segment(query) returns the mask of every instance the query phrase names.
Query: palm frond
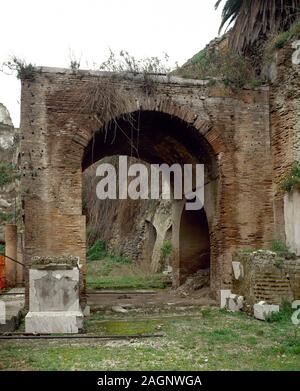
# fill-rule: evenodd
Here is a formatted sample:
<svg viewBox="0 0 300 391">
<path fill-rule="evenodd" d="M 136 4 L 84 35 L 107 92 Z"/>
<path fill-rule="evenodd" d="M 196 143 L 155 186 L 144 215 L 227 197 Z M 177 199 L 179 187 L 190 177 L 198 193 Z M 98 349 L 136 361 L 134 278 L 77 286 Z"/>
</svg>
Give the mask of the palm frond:
<svg viewBox="0 0 300 391">
<path fill-rule="evenodd" d="M 222 13 L 222 20 L 221 24 L 219 28 L 219 34 L 227 22 L 227 26 L 229 26 L 237 17 L 239 13 L 241 7 L 243 3 L 243 0 L 227 0 L 223 8 Z M 216 4 L 215 3 L 215 8 L 217 9 L 223 0 L 218 0 Z"/>
<path fill-rule="evenodd" d="M 279 32 L 288 30 L 293 23 L 299 18 L 300 10 L 300 0 L 226 0 L 222 12 L 222 21 L 220 27 L 220 32 L 227 23 L 227 27 L 233 22 L 235 22 L 231 33 L 229 42 L 233 49 L 241 53 L 260 39 L 264 39 Z M 214 7 L 219 8 L 222 0 L 218 0 Z"/>
</svg>

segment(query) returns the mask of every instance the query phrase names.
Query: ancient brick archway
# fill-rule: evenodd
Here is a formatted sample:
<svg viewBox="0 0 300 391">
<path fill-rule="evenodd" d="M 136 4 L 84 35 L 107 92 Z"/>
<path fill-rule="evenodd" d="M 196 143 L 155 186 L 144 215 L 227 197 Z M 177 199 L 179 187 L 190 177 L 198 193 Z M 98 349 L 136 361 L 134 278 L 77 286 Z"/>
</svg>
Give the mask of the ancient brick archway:
<svg viewBox="0 0 300 391">
<path fill-rule="evenodd" d="M 22 190 L 25 226 L 25 261 L 29 264 L 34 256 L 52 256 L 70 254 L 79 257 L 81 263 L 85 265 L 85 218 L 82 214 L 81 194 L 82 170 L 102 156 L 119 153 L 133 153 L 124 140 L 124 134 L 109 132 L 113 127 L 131 130 L 132 121 L 142 120 L 144 132 L 140 139 L 138 151 L 145 160 L 152 162 L 179 160 L 183 163 L 190 161 L 202 161 L 208 165 L 207 203 L 207 219 L 210 230 L 211 256 L 211 290 L 217 296 L 221 288 L 231 288 L 231 256 L 235 249 L 245 247 L 264 247 L 271 241 L 273 230 L 273 217 L 270 193 L 272 182 L 269 125 L 268 89 L 244 90 L 234 93 L 219 85 L 199 80 L 188 80 L 164 76 L 152 76 L 150 86 L 141 75 L 103 73 L 82 71 L 74 72 L 60 69 L 42 68 L 32 79 L 22 81 L 21 142 Z M 179 219 L 174 218 L 175 232 L 179 232 Z M 183 206 L 178 204 L 174 209 L 175 216 L 180 216 L 177 212 Z M 103 103 L 103 95 L 109 96 L 108 103 Z M 179 281 L 178 268 L 175 272 L 175 280 Z M 133 118 L 128 119 L 127 114 L 132 114 Z M 154 133 L 150 132 L 151 127 L 156 129 Z M 97 151 L 91 147 L 96 144 Z M 261 174 L 257 178 L 258 168 Z"/>
<path fill-rule="evenodd" d="M 177 164 L 204 164 L 205 170 L 205 196 L 208 200 L 207 207 L 210 218 L 211 233 L 213 236 L 215 227 L 214 222 L 217 217 L 217 202 L 219 170 L 216 155 L 202 132 L 202 127 L 200 130 L 177 117 L 161 111 L 149 110 L 145 108 L 129 113 L 130 117 L 122 116 L 113 120 L 95 132 L 83 150 L 82 166 L 83 170 L 92 164 L 107 156 L 120 155 L 132 156 L 146 162 L 156 164 L 166 163 L 170 165 Z M 180 224 L 181 216 L 184 205 L 181 201 L 182 209 L 178 208 L 175 201 L 173 201 L 172 223 L 172 246 L 174 250 L 172 255 L 174 275 L 173 284 L 177 286 L 184 281 L 187 275 L 182 265 L 181 258 L 183 243 L 181 239 L 182 235 Z M 185 269 L 190 265 L 190 270 L 194 271 L 191 260 L 186 260 Z M 212 250 L 212 263 L 215 263 L 215 254 Z M 194 239 L 197 241 L 202 239 L 195 235 Z M 210 235 L 207 227 L 206 235 Z"/>
</svg>

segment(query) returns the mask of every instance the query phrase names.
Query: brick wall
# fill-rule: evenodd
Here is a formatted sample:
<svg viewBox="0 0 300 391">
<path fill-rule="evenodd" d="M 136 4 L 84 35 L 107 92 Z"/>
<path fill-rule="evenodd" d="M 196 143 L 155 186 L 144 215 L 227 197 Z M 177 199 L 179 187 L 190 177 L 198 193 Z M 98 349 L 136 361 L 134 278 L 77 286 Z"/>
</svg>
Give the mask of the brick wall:
<svg viewBox="0 0 300 391">
<path fill-rule="evenodd" d="M 272 148 L 273 172 L 274 213 L 275 224 L 276 230 L 275 234 L 276 238 L 285 241 L 284 206 L 284 193 L 280 188 L 280 184 L 283 178 L 289 171 L 294 161 L 300 161 L 300 98 L 299 94 L 300 86 L 300 66 L 292 64 L 292 55 L 294 51 L 291 40 L 283 48 L 275 53 L 273 61 L 270 66 L 273 70 L 272 81 L 270 87 L 270 116 Z"/>
<path fill-rule="evenodd" d="M 140 76 L 127 75 L 120 77 L 116 75 L 109 80 L 125 99 L 122 109 L 116 116 L 137 111 L 149 119 L 164 119 L 166 127 L 150 127 L 146 120 L 138 152 L 143 160 L 155 162 L 199 162 L 207 165 L 207 179 L 215 183 L 209 195 L 211 206 L 209 222 L 211 250 L 211 289 L 217 295 L 219 288 L 231 287 L 231 269 L 232 253 L 236 248 L 268 246 L 273 236 L 272 181 L 272 161 L 270 145 L 269 112 L 269 92 L 267 88 L 233 92 L 218 83 L 209 87 L 205 82 L 163 77 L 155 79 L 155 90 L 150 93 L 146 91 L 144 83 Z M 85 259 L 85 220 L 82 214 L 82 168 L 86 168 L 93 160 L 90 150 L 92 136 L 109 118 L 95 118 L 97 113 L 87 110 L 81 92 L 91 91 L 101 78 L 108 78 L 108 74 L 82 71 L 75 73 L 66 70 L 46 68 L 36 73 L 33 79 L 22 81 L 21 127 L 22 131 L 21 149 L 22 161 L 22 196 L 25 214 L 25 262 L 29 262 L 31 257 L 37 255 L 58 255 L 70 253 L 81 258 L 84 271 Z M 105 143 L 101 134 L 96 137 L 97 153 L 94 158 L 121 153 L 130 155 L 132 151 L 119 133 L 113 143 Z M 173 245 L 179 255 L 178 243 Z"/>
<path fill-rule="evenodd" d="M 265 301 L 271 304 L 280 304 L 285 300 L 292 301 L 300 298 L 300 258 L 290 259 L 291 256 L 280 255 L 270 251 L 264 251 L 261 250 L 250 253 L 237 253 L 233 256 L 233 260 L 242 263 L 244 270 L 244 278 L 238 281 L 233 280 L 233 292 L 244 296 L 248 304 L 252 305 L 261 300 Z"/>
</svg>

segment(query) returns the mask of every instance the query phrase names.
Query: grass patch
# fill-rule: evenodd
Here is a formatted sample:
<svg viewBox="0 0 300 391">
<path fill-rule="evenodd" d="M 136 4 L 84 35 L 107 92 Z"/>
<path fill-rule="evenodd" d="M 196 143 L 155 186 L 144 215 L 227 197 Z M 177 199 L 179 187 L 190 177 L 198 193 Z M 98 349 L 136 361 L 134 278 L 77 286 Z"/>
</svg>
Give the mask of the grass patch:
<svg viewBox="0 0 300 391">
<path fill-rule="evenodd" d="M 278 34 L 274 39 L 273 42 L 273 49 L 279 49 L 283 48 L 290 39 L 294 38 L 299 39 L 300 37 L 300 22 L 298 21 L 294 23 L 289 30 Z"/>
<path fill-rule="evenodd" d="M 240 249 L 235 253 L 237 254 L 250 255 L 254 253 L 262 253 L 270 251 L 277 254 L 277 256 L 275 260 L 275 262 L 278 266 L 279 267 L 283 266 L 285 259 L 295 259 L 296 255 L 289 250 L 288 246 L 284 243 L 278 240 L 274 239 L 273 241 L 272 239 L 271 247 L 268 249 Z"/>
<path fill-rule="evenodd" d="M 93 289 L 163 289 L 170 285 L 170 279 L 162 274 L 153 274 L 148 272 L 147 270 L 143 271 L 139 265 L 133 263 L 130 258 L 125 257 L 108 252 L 105 242 L 97 240 L 93 246 L 87 252 L 88 263 L 87 272 L 87 286 Z"/>
<path fill-rule="evenodd" d="M 164 337 L 128 341 L 124 340 L 105 341 L 101 340 L 77 340 L 41 341 L 1 341 L 0 358 L 0 370 L 125 370 L 181 370 L 185 371 L 218 370 L 266 370 L 270 371 L 287 370 L 300 371 L 300 341 L 299 334 L 300 326 L 296 326 L 289 322 L 270 323 L 258 321 L 242 313 L 237 316 L 215 309 L 209 309 L 192 315 L 171 317 L 162 315 L 148 316 L 131 315 L 130 318 L 123 317 L 119 319 L 115 317 L 95 314 L 86 322 L 87 332 L 94 334 L 125 334 L 129 335 L 143 333 L 162 332 Z"/>
<path fill-rule="evenodd" d="M 233 52 L 229 51 L 223 52 L 216 49 L 214 50 L 208 50 L 204 49 L 198 53 L 190 60 L 180 68 L 177 69 L 174 73 L 184 78 L 201 79 L 215 78 L 222 79 L 225 85 L 225 86 L 239 89 L 246 85 L 249 85 L 253 87 L 257 87 L 261 85 L 262 81 L 258 79 L 249 61 L 244 57 Z"/>
<path fill-rule="evenodd" d="M 275 36 L 274 36 L 267 40 L 264 46 L 263 51 L 263 59 L 265 63 L 270 63 L 273 61 L 274 57 L 274 52 L 281 49 L 287 45 L 292 39 L 299 39 L 300 37 L 300 21 L 298 20 L 292 25 L 288 31 L 285 31 L 280 33 Z"/>
<path fill-rule="evenodd" d="M 292 304 L 286 301 L 284 302 L 283 302 L 280 308 L 279 312 L 275 312 L 269 315 L 266 320 L 270 323 L 278 322 L 289 323 L 291 322 L 291 318 L 294 311 L 292 308 Z"/>
<path fill-rule="evenodd" d="M 0 255 L 4 255 L 5 253 L 5 245 L 0 243 Z"/>
<path fill-rule="evenodd" d="M 155 333 L 157 332 L 157 328 L 158 324 L 161 328 L 161 321 L 156 319 L 142 320 L 133 321 L 129 320 L 103 320 L 99 320 L 93 316 L 90 320 L 86 321 L 85 325 L 86 329 L 89 333 L 97 332 L 97 334 L 102 335 L 129 335 L 127 336 L 135 335 L 139 335 Z"/>
<path fill-rule="evenodd" d="M 274 350 L 274 351 L 279 353 L 281 354 L 296 355 L 300 355 L 300 338 L 296 336 L 292 336 L 294 337 L 288 337 L 288 338 L 281 341 L 280 342 L 279 346 L 275 347 Z"/>
<path fill-rule="evenodd" d="M 95 277 L 88 274 L 87 279 L 87 284 L 90 288 L 97 289 L 163 289 L 169 286 L 170 284 L 169 280 L 164 276 L 159 274 L 155 275 L 142 276 L 138 275 L 124 276 L 101 276 Z"/>
<path fill-rule="evenodd" d="M 104 241 L 98 240 L 88 249 L 87 253 L 87 257 L 88 261 L 94 261 L 99 260 L 106 256 L 107 255 L 106 244 Z"/>
<path fill-rule="evenodd" d="M 228 328 L 225 328 L 221 329 L 216 329 L 211 332 L 211 336 L 214 341 L 220 341 L 224 343 L 232 342 L 238 339 L 239 337 L 237 333 L 236 333 L 232 330 Z"/>
</svg>

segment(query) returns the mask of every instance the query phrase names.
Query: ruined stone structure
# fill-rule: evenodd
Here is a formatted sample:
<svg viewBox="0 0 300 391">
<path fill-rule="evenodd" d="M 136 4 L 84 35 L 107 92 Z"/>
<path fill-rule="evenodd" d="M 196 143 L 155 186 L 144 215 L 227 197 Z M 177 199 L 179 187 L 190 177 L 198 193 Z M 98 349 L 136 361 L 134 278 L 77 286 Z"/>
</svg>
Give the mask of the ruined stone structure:
<svg viewBox="0 0 300 391">
<path fill-rule="evenodd" d="M 300 260 L 290 254 L 279 254 L 266 250 L 259 250 L 250 253 L 244 252 L 238 252 L 233 255 L 233 261 L 239 263 L 242 271 L 239 278 L 233 278 L 233 291 L 245 297 L 246 303 L 252 307 L 256 303 L 262 300 L 274 304 L 280 305 L 284 301 L 292 302 L 295 298 L 300 299 Z"/>
<path fill-rule="evenodd" d="M 273 177 L 270 125 L 269 87 L 262 87 L 254 90 L 244 89 L 237 92 L 229 91 L 222 83 L 162 76 L 155 76 L 145 79 L 142 75 L 116 74 L 82 71 L 74 72 L 62 69 L 41 68 L 30 79 L 22 80 L 21 141 L 22 192 L 25 227 L 25 260 L 28 265 L 34 256 L 57 256 L 67 254 L 79 257 L 84 276 L 85 268 L 86 238 L 85 232 L 86 222 L 82 212 L 82 171 L 105 156 L 120 155 L 134 156 L 151 163 L 205 163 L 205 211 L 197 217 L 202 221 L 197 234 L 191 229 L 195 216 L 183 216 L 184 201 L 173 202 L 172 223 L 173 265 L 174 285 L 183 282 L 187 274 L 210 265 L 210 283 L 213 294 L 217 296 L 221 288 L 232 287 L 232 254 L 235 249 L 247 247 L 269 247 L 274 234 L 273 199 L 272 193 Z M 110 104 L 103 105 L 103 95 L 110 97 Z M 196 243 L 196 235 L 201 235 L 200 245 Z M 199 255 L 205 255 L 197 264 L 196 259 Z"/>
<path fill-rule="evenodd" d="M 272 62 L 268 67 L 272 84 L 270 99 L 272 140 L 272 149 L 274 177 L 273 185 L 274 197 L 274 215 L 276 231 L 275 236 L 288 244 L 290 249 L 298 255 L 300 255 L 300 244 L 299 227 L 300 206 L 299 189 L 295 189 L 289 194 L 285 194 L 280 188 L 280 182 L 289 170 L 293 163 L 300 160 L 300 119 L 299 114 L 300 100 L 299 95 L 300 81 L 299 64 L 292 64 L 293 57 L 297 51 L 291 44 L 278 51 L 274 57 Z"/>
</svg>

